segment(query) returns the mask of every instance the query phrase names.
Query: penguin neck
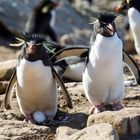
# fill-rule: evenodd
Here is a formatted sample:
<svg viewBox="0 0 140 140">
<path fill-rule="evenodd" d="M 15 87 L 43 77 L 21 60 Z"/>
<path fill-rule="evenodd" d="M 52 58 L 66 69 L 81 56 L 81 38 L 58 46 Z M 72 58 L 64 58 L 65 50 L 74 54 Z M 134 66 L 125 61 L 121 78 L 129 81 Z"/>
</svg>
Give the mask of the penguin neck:
<svg viewBox="0 0 140 140">
<path fill-rule="evenodd" d="M 111 46 L 118 41 L 117 40 L 116 38 L 118 38 L 118 36 L 116 32 L 115 33 L 114 35 L 110 37 L 106 37 L 100 34 L 97 34 L 95 43 L 105 46 Z"/>
<path fill-rule="evenodd" d="M 19 57 L 19 59 L 26 59 L 27 61 L 34 62 L 40 60 L 41 60 L 44 65 L 47 66 L 51 66 L 51 63 L 49 54 L 44 50 L 43 50 L 39 52 L 36 53 L 38 54 L 32 55 L 28 54 L 26 48 L 25 50 L 24 46 Z"/>
</svg>

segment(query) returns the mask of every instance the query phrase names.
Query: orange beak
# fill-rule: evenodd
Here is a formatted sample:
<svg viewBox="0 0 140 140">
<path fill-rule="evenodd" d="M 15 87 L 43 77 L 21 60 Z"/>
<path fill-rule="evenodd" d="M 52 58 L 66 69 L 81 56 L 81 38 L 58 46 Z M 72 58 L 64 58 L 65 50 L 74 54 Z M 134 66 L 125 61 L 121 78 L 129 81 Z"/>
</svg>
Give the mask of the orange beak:
<svg viewBox="0 0 140 140">
<path fill-rule="evenodd" d="M 121 4 L 119 5 L 115 8 L 115 11 L 117 14 L 122 12 L 123 8 L 123 5 Z"/>
<path fill-rule="evenodd" d="M 108 30 L 111 35 L 113 35 L 114 31 L 114 29 L 112 25 L 110 24 L 108 24 L 107 27 L 109 30 Z"/>
<path fill-rule="evenodd" d="M 28 49 L 28 53 L 30 54 L 34 53 L 34 52 L 36 48 L 33 43 L 32 45 L 31 43 L 27 46 L 29 46 Z"/>
</svg>

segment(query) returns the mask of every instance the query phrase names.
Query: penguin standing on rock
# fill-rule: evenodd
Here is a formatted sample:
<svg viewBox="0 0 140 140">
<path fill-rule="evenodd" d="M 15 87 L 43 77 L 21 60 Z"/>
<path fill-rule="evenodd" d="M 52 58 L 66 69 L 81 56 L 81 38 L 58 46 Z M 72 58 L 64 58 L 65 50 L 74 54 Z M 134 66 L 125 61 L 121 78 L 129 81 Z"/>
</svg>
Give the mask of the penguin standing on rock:
<svg viewBox="0 0 140 140">
<path fill-rule="evenodd" d="M 89 53 L 89 59 L 87 65 L 83 74 L 83 85 L 86 97 L 93 106 L 91 109 L 90 113 L 96 113 L 104 111 L 105 109 L 106 104 L 111 104 L 113 110 L 119 110 L 123 108 L 122 104 L 122 100 L 124 96 L 124 83 L 123 74 L 122 47 L 122 42 L 120 38 L 118 36 L 116 30 L 114 21 L 116 17 L 117 16 L 113 13 L 101 13 L 99 17 L 94 24 L 94 28 L 96 36 L 95 42 L 94 43 L 91 47 Z"/>
<path fill-rule="evenodd" d="M 132 33 L 134 40 L 135 47 L 136 51 L 138 54 L 139 56 L 140 54 L 140 0 L 122 0 L 122 3 L 121 4 L 117 6 L 116 11 L 118 13 L 120 13 L 125 10 L 128 10 L 128 19 L 131 31 L 132 31 Z"/>
<path fill-rule="evenodd" d="M 19 59 L 19 64 L 18 64 L 9 84 L 6 91 L 5 102 L 5 108 L 8 109 L 10 108 L 10 103 L 12 96 L 12 89 L 14 84 L 16 83 L 16 94 L 21 113 L 24 115 L 26 120 L 31 122 L 35 124 L 41 124 L 49 120 L 53 120 L 53 118 L 56 114 L 57 110 L 57 94 L 58 94 L 56 85 L 56 81 L 59 83 L 66 96 L 66 97 L 69 101 L 68 106 L 71 107 L 71 102 L 66 90 L 60 78 L 55 71 L 52 66 L 49 54 L 46 50 L 45 45 L 46 47 L 45 38 L 45 37 L 39 35 L 33 34 L 31 35 L 26 35 L 24 40 L 22 44 L 23 44 L 21 52 Z"/>
</svg>

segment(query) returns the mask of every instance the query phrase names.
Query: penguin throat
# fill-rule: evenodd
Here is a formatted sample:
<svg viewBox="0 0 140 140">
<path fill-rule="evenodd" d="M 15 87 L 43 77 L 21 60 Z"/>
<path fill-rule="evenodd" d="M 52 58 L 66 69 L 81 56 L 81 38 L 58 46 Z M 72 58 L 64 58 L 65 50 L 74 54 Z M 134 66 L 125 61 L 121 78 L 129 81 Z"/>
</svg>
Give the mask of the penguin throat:
<svg viewBox="0 0 140 140">
<path fill-rule="evenodd" d="M 104 28 L 104 31 L 102 35 L 106 37 L 110 37 L 114 35 L 115 31 L 112 25 L 110 24 L 108 25 Z"/>
<path fill-rule="evenodd" d="M 105 37 L 110 37 L 114 35 L 115 33 L 115 29 L 113 25 L 111 24 L 107 24 L 109 25 L 105 26 L 100 34 L 104 36 Z"/>
<path fill-rule="evenodd" d="M 101 34 L 97 34 L 95 43 L 100 44 L 102 46 L 111 46 L 117 43 L 119 38 L 118 37 L 117 33 L 114 34 L 114 35 L 110 37 L 106 37 Z"/>
<path fill-rule="evenodd" d="M 42 58 L 43 57 L 39 54 L 33 53 L 29 54 L 31 53 L 27 53 L 25 56 L 25 60 L 26 59 L 32 62 L 33 61 L 41 60 Z"/>
<path fill-rule="evenodd" d="M 48 55 L 47 52 L 43 49 L 38 49 L 37 51 L 35 50 L 34 49 L 33 53 L 29 53 L 27 49 L 25 48 L 20 57 L 21 59 L 24 58 L 29 61 L 31 62 L 35 62 L 36 61 L 41 60 L 44 65 L 46 66 L 50 66 L 51 65 L 49 53 Z"/>
</svg>

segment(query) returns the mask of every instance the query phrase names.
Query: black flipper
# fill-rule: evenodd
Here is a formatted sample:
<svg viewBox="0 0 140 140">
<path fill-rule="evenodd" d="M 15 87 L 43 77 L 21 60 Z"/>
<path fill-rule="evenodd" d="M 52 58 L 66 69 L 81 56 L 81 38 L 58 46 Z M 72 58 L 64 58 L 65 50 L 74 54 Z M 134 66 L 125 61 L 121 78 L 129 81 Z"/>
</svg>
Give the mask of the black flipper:
<svg viewBox="0 0 140 140">
<path fill-rule="evenodd" d="M 132 74 L 134 78 L 136 83 L 140 85 L 140 71 L 138 66 L 131 57 L 131 56 L 124 51 L 123 52 L 123 60 L 126 64 Z"/>
<path fill-rule="evenodd" d="M 51 58 L 52 63 L 53 63 L 65 57 L 76 56 L 83 57 L 87 57 L 88 56 L 89 48 L 90 47 L 69 47 L 65 48 L 61 50 L 54 54 Z"/>
<path fill-rule="evenodd" d="M 9 83 L 6 89 L 5 96 L 4 105 L 6 109 L 11 109 L 11 102 L 12 98 L 13 88 L 16 82 L 17 82 L 16 69 L 15 69 L 12 75 Z"/>
<path fill-rule="evenodd" d="M 72 108 L 72 103 L 70 97 L 64 84 L 63 83 L 63 82 L 60 77 L 57 73 L 53 67 L 52 68 L 52 72 L 54 77 L 60 86 L 66 99 L 68 107 L 71 108 Z"/>
</svg>

